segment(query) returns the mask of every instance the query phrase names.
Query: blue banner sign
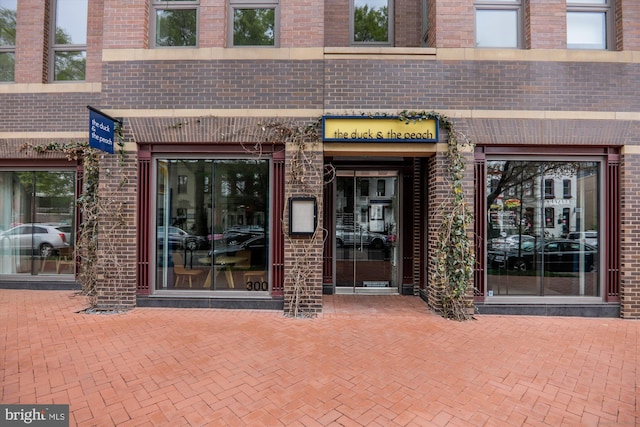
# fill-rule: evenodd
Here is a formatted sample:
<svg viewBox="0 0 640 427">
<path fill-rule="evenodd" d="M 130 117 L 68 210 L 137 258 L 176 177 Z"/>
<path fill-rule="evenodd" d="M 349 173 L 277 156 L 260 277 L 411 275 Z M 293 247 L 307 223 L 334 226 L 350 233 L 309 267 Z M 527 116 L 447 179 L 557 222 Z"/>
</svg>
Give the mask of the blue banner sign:
<svg viewBox="0 0 640 427">
<path fill-rule="evenodd" d="M 94 148 L 113 154 L 114 150 L 114 127 L 115 121 L 111 118 L 99 113 L 93 109 L 90 109 L 89 122 L 89 145 Z"/>
</svg>

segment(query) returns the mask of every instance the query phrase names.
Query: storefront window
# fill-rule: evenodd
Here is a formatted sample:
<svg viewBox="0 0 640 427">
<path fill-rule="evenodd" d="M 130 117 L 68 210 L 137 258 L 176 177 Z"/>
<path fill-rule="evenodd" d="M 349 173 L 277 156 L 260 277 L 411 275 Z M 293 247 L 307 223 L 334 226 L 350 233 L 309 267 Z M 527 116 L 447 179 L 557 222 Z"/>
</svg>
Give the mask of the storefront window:
<svg viewBox="0 0 640 427">
<path fill-rule="evenodd" d="M 156 290 L 205 291 L 245 291 L 260 292 L 269 290 L 268 275 L 269 246 L 268 241 L 269 162 L 265 160 L 234 159 L 229 160 L 179 159 L 158 159 L 157 163 L 156 238 Z"/>
<path fill-rule="evenodd" d="M 74 241 L 75 172 L 63 171 L 0 171 L 0 253 L 2 254 L 0 262 L 0 275 L 73 275 L 75 268 L 73 253 Z"/>
<path fill-rule="evenodd" d="M 545 162 L 504 160 L 487 162 L 487 264 L 488 270 L 487 283 L 489 296 L 600 296 L 599 263 L 600 257 L 598 232 L 600 223 L 599 196 L 600 162 Z M 555 182 L 562 183 L 563 192 L 555 191 Z"/>
</svg>

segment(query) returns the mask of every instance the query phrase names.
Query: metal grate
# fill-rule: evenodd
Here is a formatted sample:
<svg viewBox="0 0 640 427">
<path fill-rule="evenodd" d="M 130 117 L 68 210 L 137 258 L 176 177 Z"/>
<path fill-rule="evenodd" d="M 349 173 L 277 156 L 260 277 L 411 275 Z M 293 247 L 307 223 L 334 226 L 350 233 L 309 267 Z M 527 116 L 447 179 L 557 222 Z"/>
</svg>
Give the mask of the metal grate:
<svg viewBox="0 0 640 427">
<path fill-rule="evenodd" d="M 137 293 L 140 295 L 149 295 L 150 291 L 150 265 L 149 261 L 150 255 L 150 246 L 149 231 L 150 223 L 148 219 L 150 216 L 150 199 L 149 195 L 151 190 L 150 185 L 150 153 L 146 151 L 140 151 L 138 154 L 138 199 L 137 226 L 138 234 L 137 239 L 138 243 L 137 268 Z"/>
</svg>

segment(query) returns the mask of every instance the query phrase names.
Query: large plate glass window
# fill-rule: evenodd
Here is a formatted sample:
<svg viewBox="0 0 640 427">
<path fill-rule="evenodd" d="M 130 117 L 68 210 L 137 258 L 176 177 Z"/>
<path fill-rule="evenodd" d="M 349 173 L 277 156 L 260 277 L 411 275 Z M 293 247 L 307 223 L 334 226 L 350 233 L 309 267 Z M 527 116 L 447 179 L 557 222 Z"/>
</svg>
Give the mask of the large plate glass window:
<svg viewBox="0 0 640 427">
<path fill-rule="evenodd" d="M 15 51 L 16 29 L 17 0 L 0 0 L 0 82 L 10 82 L 14 81 L 15 75 Z"/>
<path fill-rule="evenodd" d="M 52 49 L 53 53 L 53 81 L 80 81 L 85 80 L 86 71 L 87 27 L 88 0 L 54 0 L 54 25 Z"/>
<path fill-rule="evenodd" d="M 494 160 L 487 162 L 487 259 L 488 275 L 487 280 L 489 296 L 600 297 L 599 267 L 601 242 L 600 229 L 600 161 L 540 161 Z"/>
<path fill-rule="evenodd" d="M 75 264 L 73 255 L 75 236 L 75 171 L 41 171 L 25 170 L 23 171 L 0 171 L 0 276 L 15 275 L 74 275 Z"/>
<path fill-rule="evenodd" d="M 608 34 L 611 30 L 611 0 L 585 0 L 573 1 L 567 0 L 567 47 L 570 49 L 608 49 L 608 40 L 612 38 Z"/>
<path fill-rule="evenodd" d="M 203 291 L 268 291 L 269 241 L 268 217 L 269 207 L 269 160 L 229 159 L 167 159 L 156 160 L 156 218 L 155 225 L 156 257 L 156 290 Z"/>
<path fill-rule="evenodd" d="M 352 0 L 351 7 L 351 43 L 359 45 L 391 45 L 393 41 L 392 37 L 393 33 L 393 0 Z"/>
<path fill-rule="evenodd" d="M 503 48 L 516 48 L 521 47 L 522 33 L 522 0 L 475 0 L 475 8 L 476 30 L 475 41 L 476 47 Z"/>
<path fill-rule="evenodd" d="M 279 0 L 230 0 L 229 5 L 229 22 L 230 36 L 229 34 L 230 45 L 234 47 L 249 46 L 266 46 L 277 47 L 279 43 Z"/>
<path fill-rule="evenodd" d="M 156 47 L 194 47 L 197 45 L 198 33 L 198 11 L 199 1 L 187 0 L 172 0 L 164 1 L 154 0 L 152 4 L 152 15 L 151 24 L 153 40 Z"/>
</svg>

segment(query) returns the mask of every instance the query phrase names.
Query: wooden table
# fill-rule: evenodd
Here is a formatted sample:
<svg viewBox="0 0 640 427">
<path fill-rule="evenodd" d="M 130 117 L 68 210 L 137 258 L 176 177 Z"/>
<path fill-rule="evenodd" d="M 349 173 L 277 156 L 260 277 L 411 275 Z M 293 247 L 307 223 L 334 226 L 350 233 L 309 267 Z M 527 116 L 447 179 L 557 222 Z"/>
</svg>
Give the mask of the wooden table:
<svg viewBox="0 0 640 427">
<path fill-rule="evenodd" d="M 236 264 L 247 261 L 246 257 L 220 255 L 215 257 L 214 266 L 220 267 L 218 271 L 224 271 L 227 281 L 229 288 L 235 288 L 235 284 L 233 278 L 232 267 Z M 198 260 L 201 264 L 212 265 L 212 257 L 203 257 Z M 209 271 L 207 278 L 204 285 L 205 288 L 211 286 L 211 271 Z"/>
</svg>

